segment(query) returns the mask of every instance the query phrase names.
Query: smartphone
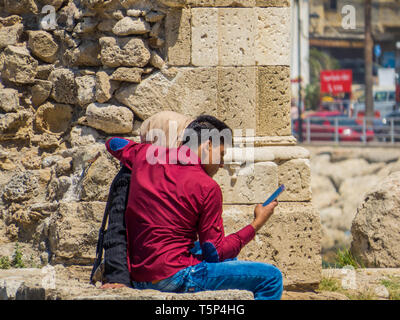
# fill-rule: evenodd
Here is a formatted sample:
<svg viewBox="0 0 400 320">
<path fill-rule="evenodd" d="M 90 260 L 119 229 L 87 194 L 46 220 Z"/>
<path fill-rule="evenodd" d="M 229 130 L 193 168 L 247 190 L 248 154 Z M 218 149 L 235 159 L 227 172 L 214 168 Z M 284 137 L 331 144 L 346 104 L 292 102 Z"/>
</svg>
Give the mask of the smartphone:
<svg viewBox="0 0 400 320">
<path fill-rule="evenodd" d="M 281 185 L 263 204 L 264 208 L 266 206 L 275 200 L 276 200 L 279 195 L 285 190 L 285 186 L 283 185 Z"/>
</svg>

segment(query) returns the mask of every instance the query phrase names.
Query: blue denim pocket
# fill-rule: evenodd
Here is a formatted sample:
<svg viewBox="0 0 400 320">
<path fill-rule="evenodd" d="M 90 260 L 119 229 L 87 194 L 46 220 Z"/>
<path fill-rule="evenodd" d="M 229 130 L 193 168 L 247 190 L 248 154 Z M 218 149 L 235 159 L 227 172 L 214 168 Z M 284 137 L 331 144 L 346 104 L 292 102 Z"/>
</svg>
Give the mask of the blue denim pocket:
<svg viewBox="0 0 400 320">
<path fill-rule="evenodd" d="M 186 279 L 184 287 L 184 291 L 187 292 L 197 292 L 206 290 L 204 286 L 207 276 L 207 264 L 206 262 L 202 262 L 194 266 L 189 267 L 189 271 L 186 276 Z"/>
</svg>

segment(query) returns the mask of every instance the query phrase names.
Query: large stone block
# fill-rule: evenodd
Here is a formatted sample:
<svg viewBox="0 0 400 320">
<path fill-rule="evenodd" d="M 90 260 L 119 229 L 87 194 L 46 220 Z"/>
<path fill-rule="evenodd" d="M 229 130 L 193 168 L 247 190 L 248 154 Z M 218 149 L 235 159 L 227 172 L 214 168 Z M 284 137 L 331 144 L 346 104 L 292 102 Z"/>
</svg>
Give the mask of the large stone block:
<svg viewBox="0 0 400 320">
<path fill-rule="evenodd" d="M 267 66 L 265 67 L 258 67 L 257 74 L 258 87 L 257 100 L 257 123 L 256 134 L 260 136 L 264 135 L 271 136 L 287 136 L 291 135 L 290 104 L 291 99 L 290 88 L 290 66 Z"/>
<path fill-rule="evenodd" d="M 278 170 L 279 178 L 279 185 L 284 184 L 285 186 L 285 190 L 282 194 L 279 199 L 281 201 L 311 201 L 311 180 L 310 176 L 311 172 L 310 165 L 310 161 L 307 159 L 294 159 L 292 160 L 286 161 L 279 164 Z"/>
<path fill-rule="evenodd" d="M 53 134 L 61 134 L 68 130 L 71 124 L 73 110 L 70 105 L 60 104 L 55 104 L 48 102 L 39 107 L 36 113 L 35 118 L 35 122 L 36 126 L 41 132 L 45 132 Z"/>
<path fill-rule="evenodd" d="M 40 59 L 48 63 L 54 63 L 57 57 L 56 56 L 59 46 L 54 40 L 51 34 L 47 32 L 43 31 L 29 31 L 29 46 L 35 56 Z"/>
<path fill-rule="evenodd" d="M 8 46 L 9 45 L 16 45 L 18 42 L 22 33 L 24 28 L 22 23 L 17 23 L 17 24 L 10 26 L 3 26 L 0 30 L 0 49 L 2 49 Z"/>
<path fill-rule="evenodd" d="M 8 80 L 18 84 L 26 84 L 33 83 L 35 79 L 37 72 L 38 65 L 38 61 L 31 56 L 27 48 L 23 47 L 8 45 L 3 52 L 3 62 L 2 77 Z"/>
<path fill-rule="evenodd" d="M 219 35 L 218 8 L 192 8 L 192 64 L 196 66 L 214 66 L 218 65 L 219 59 L 218 45 L 219 43 Z"/>
<path fill-rule="evenodd" d="M 101 130 L 107 133 L 113 134 L 122 133 L 128 133 L 132 131 L 133 125 L 133 120 L 134 116 L 131 110 L 125 107 L 121 106 L 117 106 L 109 104 L 92 103 L 87 106 L 86 113 L 86 117 L 87 125 L 94 128 Z"/>
<path fill-rule="evenodd" d="M 142 81 L 140 84 L 124 85 L 117 91 L 116 96 L 117 100 L 130 108 L 143 120 L 162 110 L 170 110 L 180 112 L 184 114 L 194 116 L 202 113 L 206 113 L 217 116 L 217 74 L 213 68 L 180 68 L 173 80 L 169 80 L 160 72 L 155 73 Z"/>
<path fill-rule="evenodd" d="M 259 8 L 255 9 L 257 16 L 256 20 L 257 22 L 257 34 L 255 40 L 255 45 L 256 49 L 255 56 L 255 61 L 257 65 L 290 65 L 290 7 L 279 8 L 271 7 L 269 8 Z"/>
<path fill-rule="evenodd" d="M 321 230 L 320 220 L 318 212 L 314 209 L 311 203 L 305 202 L 280 202 L 273 215 L 267 222 L 258 232 L 254 240 L 244 247 L 238 257 L 239 259 L 264 262 L 276 265 L 281 271 L 284 277 L 284 286 L 287 288 L 296 288 L 317 287 L 321 277 L 321 258 L 320 254 Z M 232 233 L 249 224 L 253 219 L 255 205 L 224 205 L 224 211 L 223 215 L 225 231 L 226 235 Z"/>
<path fill-rule="evenodd" d="M 190 22 L 191 16 L 191 10 L 185 8 L 181 10 L 177 9 L 170 9 L 167 14 L 165 20 L 166 45 L 167 51 L 167 60 L 169 65 L 178 66 L 185 66 L 190 64 L 191 60 L 191 26 Z"/>
<path fill-rule="evenodd" d="M 117 67 L 121 66 L 134 67 L 144 67 L 149 61 L 151 56 L 150 51 L 146 43 L 141 38 L 137 37 L 126 37 L 117 39 L 112 37 L 101 37 L 99 41 L 101 48 L 101 62 L 105 65 L 109 67 Z"/>
<path fill-rule="evenodd" d="M 0 89 L 0 110 L 4 111 L 5 112 L 17 112 L 21 107 L 20 108 L 19 94 L 17 90 L 9 88 L 3 88 L 5 89 Z"/>
<path fill-rule="evenodd" d="M 224 203 L 228 204 L 229 203 L 236 204 L 263 203 L 275 190 L 278 186 L 278 168 L 276 164 L 272 162 L 259 162 L 259 163 L 243 165 L 236 173 L 234 167 L 230 166 L 229 168 L 226 166 L 218 172 L 214 178 L 222 188 Z"/>
<path fill-rule="evenodd" d="M 48 232 L 50 249 L 53 255 L 52 260 L 53 263 L 75 264 L 90 264 L 94 261 L 96 245 L 98 236 L 98 232 L 104 212 L 105 206 L 105 202 L 60 202 L 57 214 L 53 214 L 50 219 L 49 228 Z"/>
<path fill-rule="evenodd" d="M 218 116 L 220 120 L 224 121 L 233 129 L 254 129 L 256 126 L 256 71 L 255 67 L 218 67 Z"/>
<path fill-rule="evenodd" d="M 170 101 L 178 101 L 178 104 L 175 105 L 171 103 L 172 110 L 178 112 L 191 116 L 194 116 L 202 114 L 209 114 L 218 117 L 217 101 L 218 97 L 218 88 L 217 83 L 218 75 L 214 68 L 185 68 L 177 74 L 175 78 L 172 82 L 173 84 L 166 98 Z"/>
<path fill-rule="evenodd" d="M 51 81 L 53 87 L 51 95 L 53 99 L 60 103 L 75 104 L 77 101 L 77 88 L 75 80 L 75 75 L 71 70 L 64 68 L 59 68 L 51 72 L 49 76 L 49 81 Z"/>
<path fill-rule="evenodd" d="M 106 151 L 102 150 L 103 151 L 100 156 L 90 167 L 82 181 L 82 186 L 80 195 L 80 199 L 84 201 L 107 201 L 110 186 L 115 176 L 118 172 L 119 168 L 119 162 L 110 155 Z"/>
<path fill-rule="evenodd" d="M 254 66 L 255 42 L 257 22 L 256 11 L 252 8 L 221 8 L 217 10 L 219 15 L 218 22 L 219 48 L 219 65 L 226 66 Z"/>
<path fill-rule="evenodd" d="M 96 87 L 96 77 L 91 75 L 86 75 L 84 76 L 75 78 L 77 90 L 77 101 L 79 105 L 83 107 L 84 106 L 89 104 L 95 101 Z"/>
</svg>

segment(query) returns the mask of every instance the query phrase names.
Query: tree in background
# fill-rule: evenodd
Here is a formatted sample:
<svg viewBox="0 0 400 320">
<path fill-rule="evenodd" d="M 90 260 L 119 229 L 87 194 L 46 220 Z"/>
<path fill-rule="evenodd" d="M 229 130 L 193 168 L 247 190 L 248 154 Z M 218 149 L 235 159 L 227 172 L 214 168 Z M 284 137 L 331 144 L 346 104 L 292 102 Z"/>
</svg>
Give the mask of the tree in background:
<svg viewBox="0 0 400 320">
<path fill-rule="evenodd" d="M 306 107 L 315 110 L 318 108 L 320 101 L 320 72 L 323 70 L 331 70 L 340 69 L 340 63 L 334 58 L 325 52 L 321 51 L 316 48 L 311 48 L 310 51 L 309 66 L 310 64 L 310 83 L 305 89 L 305 103 Z"/>
</svg>

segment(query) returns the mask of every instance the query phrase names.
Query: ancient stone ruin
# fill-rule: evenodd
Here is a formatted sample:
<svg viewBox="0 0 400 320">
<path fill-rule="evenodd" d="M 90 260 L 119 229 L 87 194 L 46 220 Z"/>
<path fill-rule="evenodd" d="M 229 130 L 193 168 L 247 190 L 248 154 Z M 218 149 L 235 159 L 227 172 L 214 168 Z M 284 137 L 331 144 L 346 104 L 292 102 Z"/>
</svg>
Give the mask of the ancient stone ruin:
<svg viewBox="0 0 400 320">
<path fill-rule="evenodd" d="M 283 271 L 285 288 L 316 287 L 321 276 L 320 237 L 320 219 L 311 202 L 309 151 L 297 146 L 291 132 L 290 117 L 290 85 L 289 48 L 290 0 L 41 0 L 2 0 L 0 4 L 0 62 L 0 246 L 17 241 L 31 247 L 40 264 L 89 265 L 93 262 L 98 231 L 103 214 L 110 184 L 120 166 L 105 150 L 104 143 L 108 137 L 118 135 L 139 141 L 138 130 L 143 120 L 162 110 L 172 110 L 193 116 L 205 113 L 216 116 L 238 131 L 235 151 L 231 153 L 231 164 L 222 170 L 216 178 L 223 190 L 226 234 L 236 230 L 251 221 L 255 204 L 262 202 L 282 183 L 288 188 L 280 198 L 280 204 L 271 220 L 242 252 L 239 258 L 273 263 Z M 249 153 L 255 164 L 248 163 Z"/>
</svg>

